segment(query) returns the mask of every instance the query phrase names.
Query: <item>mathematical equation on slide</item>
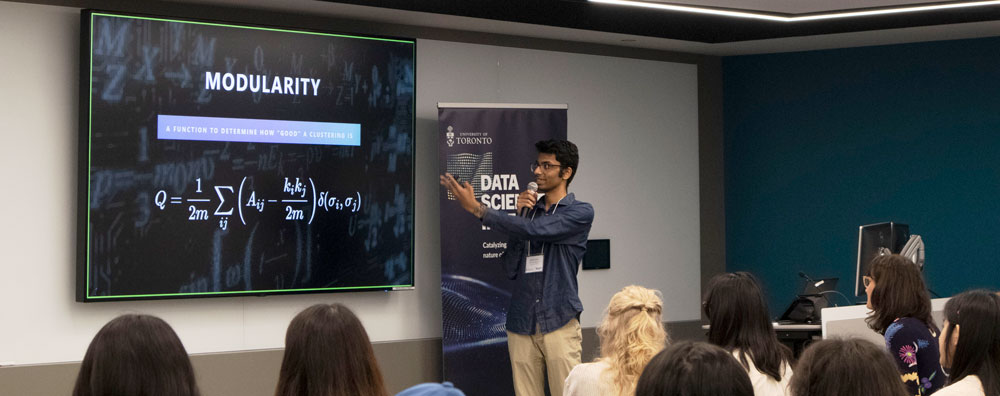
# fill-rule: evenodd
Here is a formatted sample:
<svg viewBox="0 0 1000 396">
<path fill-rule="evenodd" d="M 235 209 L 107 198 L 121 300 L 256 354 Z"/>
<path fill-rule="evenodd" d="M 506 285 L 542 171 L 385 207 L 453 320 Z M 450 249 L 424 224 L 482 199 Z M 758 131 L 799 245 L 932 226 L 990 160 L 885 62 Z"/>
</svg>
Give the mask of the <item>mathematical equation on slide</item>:
<svg viewBox="0 0 1000 396">
<path fill-rule="evenodd" d="M 352 196 L 338 197 L 331 195 L 329 191 L 317 191 L 313 178 L 307 178 L 308 185 L 299 178 L 284 178 L 281 194 L 276 197 L 265 197 L 252 189 L 245 188 L 248 177 L 244 177 L 237 189 L 230 185 L 216 185 L 212 187 L 218 199 L 217 206 L 212 198 L 172 196 L 164 190 L 160 190 L 155 194 L 154 205 L 162 211 L 173 205 L 187 205 L 187 220 L 192 221 L 210 221 L 212 215 L 218 219 L 220 228 L 224 230 L 228 229 L 229 219 L 236 212 L 242 224 L 247 225 L 247 217 L 255 211 L 259 214 L 272 207 L 282 208 L 285 221 L 306 221 L 311 225 L 319 209 L 328 212 L 332 210 L 356 213 L 361 210 L 361 196 L 359 191 Z M 202 180 L 195 179 L 197 195 L 202 193 Z"/>
</svg>

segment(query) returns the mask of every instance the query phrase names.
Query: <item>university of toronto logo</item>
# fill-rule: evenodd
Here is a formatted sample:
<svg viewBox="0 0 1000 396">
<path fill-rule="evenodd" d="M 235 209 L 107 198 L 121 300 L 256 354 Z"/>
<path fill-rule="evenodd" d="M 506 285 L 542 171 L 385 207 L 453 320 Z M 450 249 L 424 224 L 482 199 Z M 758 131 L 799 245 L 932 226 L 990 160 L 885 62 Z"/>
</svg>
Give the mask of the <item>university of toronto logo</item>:
<svg viewBox="0 0 1000 396">
<path fill-rule="evenodd" d="M 447 136 L 447 141 L 446 141 L 449 147 L 452 147 L 454 143 L 454 136 L 453 127 L 448 125 L 447 129 L 446 138 Z"/>
</svg>

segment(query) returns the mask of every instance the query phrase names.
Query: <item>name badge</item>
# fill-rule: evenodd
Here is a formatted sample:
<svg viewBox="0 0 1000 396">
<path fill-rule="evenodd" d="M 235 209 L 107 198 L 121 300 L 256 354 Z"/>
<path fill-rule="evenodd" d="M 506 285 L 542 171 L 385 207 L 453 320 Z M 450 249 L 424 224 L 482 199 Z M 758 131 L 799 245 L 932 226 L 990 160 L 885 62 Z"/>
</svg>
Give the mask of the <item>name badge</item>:
<svg viewBox="0 0 1000 396">
<path fill-rule="evenodd" d="M 525 273 L 535 273 L 542 272 L 543 270 L 544 255 L 529 255 L 526 260 Z"/>
</svg>

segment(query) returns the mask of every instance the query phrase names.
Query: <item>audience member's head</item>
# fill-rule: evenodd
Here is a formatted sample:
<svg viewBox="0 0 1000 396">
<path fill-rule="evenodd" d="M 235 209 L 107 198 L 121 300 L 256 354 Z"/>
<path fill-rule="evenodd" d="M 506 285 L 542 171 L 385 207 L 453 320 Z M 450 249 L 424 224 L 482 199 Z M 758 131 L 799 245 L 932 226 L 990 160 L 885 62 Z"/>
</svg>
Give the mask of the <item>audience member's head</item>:
<svg viewBox="0 0 1000 396">
<path fill-rule="evenodd" d="M 663 304 L 659 292 L 639 286 L 632 285 L 624 288 L 613 296 L 597 329 L 601 347 L 601 360 L 610 366 L 602 375 L 610 375 L 610 380 L 619 395 L 631 395 L 642 370 L 652 357 L 664 348 L 667 338 L 667 334 L 663 326 L 661 317 Z"/>
<path fill-rule="evenodd" d="M 117 317 L 105 325 L 94 337 L 83 360 L 73 392 L 73 396 L 198 396 L 199 392 L 189 357 L 179 338 L 167 323 L 157 317 L 146 315 L 129 314 Z"/>
<path fill-rule="evenodd" d="M 771 322 L 766 299 L 758 281 L 752 274 L 745 272 L 736 272 L 717 275 L 710 279 L 704 298 L 703 307 L 710 324 L 707 341 L 731 351 L 738 350 L 740 363 L 749 370 L 747 358 L 751 359 L 758 370 L 777 381 L 782 380 L 782 369 L 791 359 L 791 352 L 778 341 Z"/>
<path fill-rule="evenodd" d="M 955 383 L 971 375 L 978 377 L 983 386 L 984 394 L 990 396 L 1000 396 L 1000 296 L 985 290 L 974 290 L 962 293 L 950 299 L 945 305 L 943 330 L 939 338 L 942 366 L 950 368 L 949 383 Z"/>
<path fill-rule="evenodd" d="M 647 365 L 640 377 L 635 391 L 635 396 L 754 396 L 754 391 L 746 371 L 729 352 L 717 346 L 701 342 L 682 341 L 674 343 L 655 356 Z"/>
<path fill-rule="evenodd" d="M 464 392 L 454 387 L 454 385 L 450 382 L 445 382 L 441 383 L 424 383 L 413 386 L 397 394 L 396 396 L 465 396 Z"/>
<path fill-rule="evenodd" d="M 387 394 L 368 336 L 359 319 L 347 308 L 340 304 L 317 304 L 306 309 L 297 315 L 291 322 L 286 333 L 285 350 L 275 396 L 347 396 L 362 395 L 383 396 Z"/>
<path fill-rule="evenodd" d="M 872 314 L 866 319 L 869 327 L 878 332 L 884 334 L 886 330 L 896 319 L 907 317 L 923 321 L 929 328 L 937 329 L 931 316 L 931 306 L 930 297 L 919 268 L 906 257 L 896 254 L 875 257 L 872 261 L 868 274 L 864 278 L 865 288 L 868 299 L 867 307 L 872 310 Z"/>
<path fill-rule="evenodd" d="M 907 396 L 907 391 L 900 377 L 897 367 L 884 348 L 869 341 L 860 339 L 833 339 L 815 342 L 807 348 L 796 365 L 790 386 L 791 396 Z"/>
</svg>

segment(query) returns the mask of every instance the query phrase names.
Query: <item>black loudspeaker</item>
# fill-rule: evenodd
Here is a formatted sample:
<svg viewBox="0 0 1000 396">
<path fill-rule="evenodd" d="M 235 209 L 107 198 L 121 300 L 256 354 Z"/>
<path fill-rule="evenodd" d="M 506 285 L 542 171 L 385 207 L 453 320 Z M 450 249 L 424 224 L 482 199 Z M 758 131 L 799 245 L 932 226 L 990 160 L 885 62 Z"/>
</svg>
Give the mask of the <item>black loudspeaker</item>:
<svg viewBox="0 0 1000 396">
<path fill-rule="evenodd" d="M 610 269 L 610 239 L 596 239 L 587 241 L 587 249 L 583 259 L 582 267 L 584 270 L 603 269 Z"/>
</svg>

